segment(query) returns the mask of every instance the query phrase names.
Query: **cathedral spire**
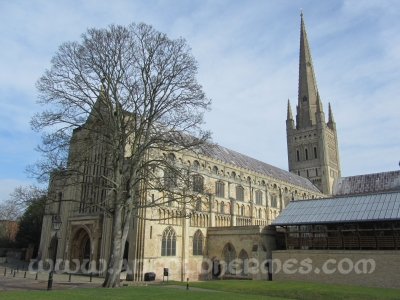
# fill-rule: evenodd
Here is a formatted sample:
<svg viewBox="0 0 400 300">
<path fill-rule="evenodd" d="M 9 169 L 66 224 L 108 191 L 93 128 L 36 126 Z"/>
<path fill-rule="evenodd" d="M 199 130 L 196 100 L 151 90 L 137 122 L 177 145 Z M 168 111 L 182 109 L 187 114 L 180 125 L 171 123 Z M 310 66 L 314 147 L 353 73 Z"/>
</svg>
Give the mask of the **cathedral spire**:
<svg viewBox="0 0 400 300">
<path fill-rule="evenodd" d="M 290 100 L 288 99 L 287 115 L 287 120 L 293 120 L 292 110 L 291 109 Z"/>
<path fill-rule="evenodd" d="M 311 53 L 307 37 L 303 14 L 301 12 L 300 44 L 299 72 L 298 108 L 299 107 L 298 113 L 299 125 L 298 123 L 299 128 L 304 128 L 312 126 L 316 123 L 315 114 L 317 108 L 317 104 L 318 100 L 317 97 L 318 91 L 315 77 L 313 64 L 312 62 Z"/>
</svg>

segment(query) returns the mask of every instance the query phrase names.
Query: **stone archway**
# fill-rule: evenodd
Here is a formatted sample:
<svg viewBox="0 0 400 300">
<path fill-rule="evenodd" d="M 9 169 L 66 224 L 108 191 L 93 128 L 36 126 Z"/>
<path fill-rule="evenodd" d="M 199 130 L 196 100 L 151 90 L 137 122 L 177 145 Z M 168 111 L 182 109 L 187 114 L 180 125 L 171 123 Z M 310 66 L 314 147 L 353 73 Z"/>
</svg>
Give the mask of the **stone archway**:
<svg viewBox="0 0 400 300">
<path fill-rule="evenodd" d="M 73 268 L 79 267 L 81 271 L 82 270 L 89 270 L 89 263 L 92 259 L 91 258 L 91 244 L 90 237 L 88 232 L 85 228 L 81 228 L 76 231 L 71 240 L 70 257 L 71 264 L 74 264 Z M 79 260 L 79 266 L 76 266 L 73 260 Z M 84 268 L 82 268 L 82 264 L 84 264 Z"/>
<path fill-rule="evenodd" d="M 221 269 L 220 265 L 219 260 L 216 256 L 212 261 L 212 279 L 220 279 L 219 277 L 221 273 Z"/>
</svg>

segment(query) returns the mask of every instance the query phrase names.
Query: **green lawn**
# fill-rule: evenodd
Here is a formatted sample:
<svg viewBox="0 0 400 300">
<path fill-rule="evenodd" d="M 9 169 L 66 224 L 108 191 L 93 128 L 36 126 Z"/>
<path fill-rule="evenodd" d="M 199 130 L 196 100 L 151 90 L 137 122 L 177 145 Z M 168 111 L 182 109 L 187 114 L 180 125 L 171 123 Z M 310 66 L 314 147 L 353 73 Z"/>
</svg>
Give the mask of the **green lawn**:
<svg viewBox="0 0 400 300">
<path fill-rule="evenodd" d="M 287 298 L 288 299 L 319 299 L 323 300 L 334 299 L 342 300 L 369 299 L 400 299 L 400 289 L 377 288 L 343 285 L 319 283 L 303 282 L 265 281 L 248 281 L 230 280 L 218 281 L 196 282 L 190 283 L 190 286 L 210 289 L 235 293 L 262 295 L 266 296 Z M 173 284 L 185 284 L 180 282 L 169 282 Z"/>
<path fill-rule="evenodd" d="M 115 300 L 126 299 L 203 299 L 233 300 L 238 299 L 321 299 L 325 300 L 334 299 L 346 300 L 361 299 L 400 299 L 400 290 L 379 288 L 363 287 L 317 283 L 303 282 L 287 282 L 249 281 L 226 280 L 224 281 L 190 282 L 190 288 L 197 287 L 206 289 L 215 290 L 215 292 L 209 292 L 189 290 L 160 286 L 131 286 L 118 289 L 91 288 L 87 288 L 64 290 L 42 291 L 18 291 L 0 292 L 0 298 L 10 300 L 19 299 L 23 300 L 50 299 L 65 300 L 76 299 L 94 299 L 98 300 L 109 299 Z M 186 283 L 169 281 L 168 285 L 182 285 L 186 286 Z"/>
<path fill-rule="evenodd" d="M 42 300 L 51 299 L 64 300 L 92 299 L 101 300 L 110 299 L 115 300 L 142 299 L 140 300 L 169 299 L 173 300 L 180 299 L 204 299 L 208 300 L 212 299 L 225 300 L 261 299 L 281 300 L 284 298 L 271 297 L 267 297 L 259 295 L 254 295 L 235 293 L 215 292 L 189 291 L 180 289 L 158 286 L 139 286 L 137 287 L 123 287 L 119 289 L 91 288 L 45 291 L 16 291 L 0 292 L 0 299 L 15 300 Z"/>
</svg>

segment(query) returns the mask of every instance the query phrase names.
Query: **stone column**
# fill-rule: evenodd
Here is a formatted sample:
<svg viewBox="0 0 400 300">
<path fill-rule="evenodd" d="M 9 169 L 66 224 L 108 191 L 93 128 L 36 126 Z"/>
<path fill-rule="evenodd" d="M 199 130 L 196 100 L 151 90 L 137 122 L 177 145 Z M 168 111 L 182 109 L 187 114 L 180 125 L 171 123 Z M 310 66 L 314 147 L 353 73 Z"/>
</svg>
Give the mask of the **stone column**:
<svg viewBox="0 0 400 300">
<path fill-rule="evenodd" d="M 255 225 L 255 218 L 256 216 L 254 214 L 254 205 L 253 201 L 250 201 L 250 209 L 251 215 L 250 213 L 251 221 L 251 225 Z"/>
<path fill-rule="evenodd" d="M 236 203 L 236 199 L 232 198 L 230 198 L 231 208 L 231 226 L 236 226 L 236 215 L 235 211 Z"/>
<path fill-rule="evenodd" d="M 210 217 L 209 224 L 210 227 L 215 227 L 215 207 L 214 209 L 215 196 L 211 194 L 209 194 L 209 213 Z"/>
</svg>

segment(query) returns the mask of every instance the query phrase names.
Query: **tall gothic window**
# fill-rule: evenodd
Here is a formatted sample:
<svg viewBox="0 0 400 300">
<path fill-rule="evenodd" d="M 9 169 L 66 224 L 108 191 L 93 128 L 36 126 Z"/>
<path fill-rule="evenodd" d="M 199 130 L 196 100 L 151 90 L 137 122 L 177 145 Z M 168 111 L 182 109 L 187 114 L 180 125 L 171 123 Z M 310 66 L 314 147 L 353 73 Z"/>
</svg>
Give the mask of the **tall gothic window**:
<svg viewBox="0 0 400 300">
<path fill-rule="evenodd" d="M 215 193 L 217 197 L 225 198 L 224 197 L 224 183 L 219 181 L 215 183 Z"/>
<path fill-rule="evenodd" d="M 222 253 L 222 257 L 223 257 L 227 267 L 227 269 L 225 273 L 226 274 L 236 275 L 236 267 L 229 263 L 236 259 L 236 253 L 234 247 L 229 243 L 225 245 L 225 246 Z M 231 267 L 228 266 L 231 265 Z"/>
<path fill-rule="evenodd" d="M 239 186 L 237 186 L 236 189 L 236 200 L 240 201 L 244 201 L 244 191 L 243 187 Z"/>
<path fill-rule="evenodd" d="M 203 193 L 204 187 L 204 178 L 202 176 L 198 175 L 194 175 L 193 178 L 193 190 L 194 192 Z"/>
<path fill-rule="evenodd" d="M 314 147 L 314 158 L 317 158 L 317 149 L 318 148 Z"/>
<path fill-rule="evenodd" d="M 223 202 L 221 202 L 220 205 L 220 213 L 225 213 L 225 206 Z"/>
<path fill-rule="evenodd" d="M 199 230 L 197 230 L 194 235 L 193 238 L 193 255 L 202 255 L 203 239 L 203 235 L 201 231 Z"/>
<path fill-rule="evenodd" d="M 308 160 L 308 149 L 305 149 L 305 159 Z"/>
<path fill-rule="evenodd" d="M 299 150 L 296 151 L 297 157 L 297 161 L 300 161 L 300 155 Z"/>
<path fill-rule="evenodd" d="M 248 263 L 249 259 L 246 251 L 244 250 L 242 250 L 239 255 L 240 263 L 239 269 L 240 271 L 240 275 L 243 276 L 248 276 Z"/>
<path fill-rule="evenodd" d="M 271 198 L 271 207 L 277 208 L 277 197 L 276 195 L 272 195 Z"/>
<path fill-rule="evenodd" d="M 245 214 L 245 208 L 243 204 L 240 208 L 240 212 L 241 216 L 244 216 Z"/>
<path fill-rule="evenodd" d="M 176 235 L 175 230 L 170 226 L 164 230 L 162 237 L 161 256 L 175 256 L 176 254 Z"/>
<path fill-rule="evenodd" d="M 260 191 L 256 191 L 255 196 L 256 194 L 256 204 L 261 205 L 262 205 L 262 192 Z"/>
</svg>

